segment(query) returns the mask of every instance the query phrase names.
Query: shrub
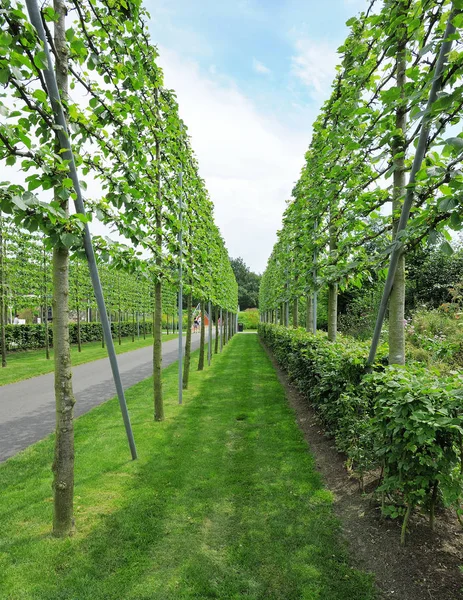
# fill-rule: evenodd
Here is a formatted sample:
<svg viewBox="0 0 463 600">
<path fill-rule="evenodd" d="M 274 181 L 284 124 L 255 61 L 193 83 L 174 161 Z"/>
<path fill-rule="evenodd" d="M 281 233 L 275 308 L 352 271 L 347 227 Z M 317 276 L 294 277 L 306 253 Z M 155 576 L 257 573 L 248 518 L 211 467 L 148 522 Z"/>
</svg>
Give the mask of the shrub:
<svg viewBox="0 0 463 600">
<path fill-rule="evenodd" d="M 45 347 L 45 326 L 42 324 L 24 325 L 7 325 L 5 329 L 6 337 L 6 343 L 8 351 L 20 351 L 38 349 Z M 80 324 L 81 343 L 101 340 L 102 336 L 102 330 L 101 323 L 89 323 L 85 322 Z M 121 322 L 121 336 L 126 337 L 131 336 L 133 332 L 137 336 L 138 329 L 136 323 L 128 322 Z M 77 344 L 77 323 L 70 323 L 69 328 L 71 344 Z M 152 331 L 152 321 L 148 321 L 139 323 L 140 331 L 140 335 L 143 335 L 144 327 L 149 335 Z M 111 327 L 114 339 L 118 337 L 118 322 L 112 322 Z M 49 337 L 49 343 L 52 347 L 53 339 L 52 324 L 49 323 L 48 331 Z"/>
<path fill-rule="evenodd" d="M 248 309 L 243 311 L 238 314 L 238 323 L 243 325 L 244 330 L 257 329 L 260 321 L 259 313 L 258 309 Z"/>
<path fill-rule="evenodd" d="M 366 470 L 377 468 L 382 470 L 380 490 L 383 497 L 383 511 L 391 517 L 404 516 L 402 536 L 403 541 L 410 512 L 415 506 L 429 509 L 432 526 L 436 503 L 439 498 L 447 505 L 460 509 L 463 479 L 460 467 L 462 463 L 463 413 L 460 408 L 463 377 L 459 374 L 443 376 L 437 371 L 414 364 L 404 367 L 386 366 L 386 348 L 381 346 L 373 372 L 367 374 L 366 365 L 369 344 L 342 337 L 335 343 L 331 343 L 324 334 L 313 335 L 305 332 L 268 324 L 259 324 L 260 336 L 301 393 L 316 410 L 328 433 L 334 437 L 337 449 L 346 454 L 349 466 L 362 476 Z"/>
</svg>

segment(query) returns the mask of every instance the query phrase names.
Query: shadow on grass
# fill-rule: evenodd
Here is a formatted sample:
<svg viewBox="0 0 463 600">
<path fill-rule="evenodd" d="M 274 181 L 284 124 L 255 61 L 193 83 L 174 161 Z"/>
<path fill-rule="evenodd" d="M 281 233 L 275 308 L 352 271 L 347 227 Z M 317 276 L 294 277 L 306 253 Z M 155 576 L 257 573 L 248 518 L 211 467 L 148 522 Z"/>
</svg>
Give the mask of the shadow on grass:
<svg viewBox="0 0 463 600">
<path fill-rule="evenodd" d="M 92 411 L 78 428 L 76 443 L 80 452 L 96 456 L 94 463 L 84 456 L 76 480 L 76 502 L 85 495 L 102 502 L 101 506 L 88 504 L 78 516 L 85 530 L 71 540 L 49 540 L 53 547 L 43 573 L 46 581 L 36 581 L 20 599 L 137 600 L 217 599 L 332 600 L 366 600 L 373 597 L 369 579 L 348 566 L 344 551 L 338 547 L 338 528 L 332 514 L 330 494 L 324 490 L 271 365 L 254 336 L 238 336 L 213 360 L 212 367 L 198 374 L 192 364 L 191 387 L 183 407 L 175 407 L 175 369 L 165 389 L 171 403 L 167 420 L 161 424 L 145 420 L 150 398 L 150 382 L 143 382 L 129 391 L 132 417 L 141 457 L 139 463 L 126 463 L 120 458 L 127 455 L 124 438 L 107 420 L 119 418 L 110 402 Z M 85 529 L 86 519 L 93 519 L 95 510 L 101 515 Z M 92 431 L 101 431 L 100 439 L 87 438 Z M 42 458 L 37 465 L 40 471 L 49 464 Z M 105 454 L 106 444 L 112 443 L 112 456 Z M 40 502 L 38 493 L 31 502 Z"/>
</svg>

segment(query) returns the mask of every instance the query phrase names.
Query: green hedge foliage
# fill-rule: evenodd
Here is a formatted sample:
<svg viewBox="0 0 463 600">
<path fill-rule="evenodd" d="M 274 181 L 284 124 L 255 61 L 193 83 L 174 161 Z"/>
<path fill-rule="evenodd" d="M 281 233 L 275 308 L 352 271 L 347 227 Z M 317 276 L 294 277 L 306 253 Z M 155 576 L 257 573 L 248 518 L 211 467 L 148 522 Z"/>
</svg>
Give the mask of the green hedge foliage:
<svg viewBox="0 0 463 600">
<path fill-rule="evenodd" d="M 38 349 L 45 347 L 45 326 L 42 324 L 24 325 L 7 325 L 5 329 L 7 349 L 9 351 L 20 351 Z M 85 322 L 80 324 L 81 343 L 96 341 L 100 341 L 102 337 L 102 330 L 101 323 L 89 323 Z M 132 334 L 137 335 L 138 331 L 137 324 L 130 322 L 121 322 L 121 337 L 130 337 Z M 69 326 L 71 344 L 77 344 L 77 324 L 72 322 Z M 146 321 L 144 325 L 140 320 L 139 327 L 142 336 L 145 328 L 147 334 L 152 334 L 152 321 Z M 118 322 L 112 322 L 111 326 L 114 340 L 118 338 Z M 50 323 L 48 329 L 50 347 L 53 343 L 53 339 L 52 324 Z"/>
<path fill-rule="evenodd" d="M 329 342 L 324 334 L 311 335 L 301 329 L 295 330 L 269 324 L 260 324 L 259 331 L 261 338 L 299 391 L 316 410 L 328 434 L 334 437 L 338 450 L 346 454 L 349 466 L 363 477 L 365 471 L 377 469 L 380 476 L 378 491 L 381 495 L 383 512 L 392 517 L 404 516 L 403 536 L 411 510 L 419 506 L 429 512 L 432 527 L 437 503 L 455 507 L 459 515 L 461 510 L 463 478 L 463 376 L 457 372 L 446 376 L 415 363 L 404 367 L 386 366 L 386 348 L 380 348 L 378 361 L 371 373 L 366 372 L 367 343 L 341 337 L 336 343 Z"/>
</svg>

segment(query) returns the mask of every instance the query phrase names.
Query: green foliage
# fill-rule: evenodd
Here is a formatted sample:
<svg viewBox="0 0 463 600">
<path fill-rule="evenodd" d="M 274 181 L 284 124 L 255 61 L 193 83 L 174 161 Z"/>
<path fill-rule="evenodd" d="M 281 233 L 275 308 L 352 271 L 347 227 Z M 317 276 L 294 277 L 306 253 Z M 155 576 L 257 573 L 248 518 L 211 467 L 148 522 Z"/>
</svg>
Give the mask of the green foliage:
<svg viewBox="0 0 463 600">
<path fill-rule="evenodd" d="M 238 286 L 238 303 L 241 310 L 243 311 L 249 308 L 253 308 L 258 307 L 259 295 L 259 288 L 261 276 L 251 271 L 246 265 L 241 257 L 234 259 L 230 259 L 231 266 L 233 270 Z"/>
<path fill-rule="evenodd" d="M 403 515 L 406 508 L 420 507 L 434 510 L 437 498 L 459 509 L 462 502 L 463 478 L 460 468 L 462 463 L 463 415 L 461 409 L 463 376 L 459 373 L 446 376 L 415 364 L 404 367 L 385 367 L 385 347 L 380 352 L 380 360 L 370 374 L 365 373 L 367 344 L 343 337 L 331 344 L 323 334 L 312 335 L 300 330 L 293 330 L 268 324 L 260 324 L 259 331 L 264 342 L 271 350 L 294 384 L 318 413 L 327 433 L 334 437 L 338 449 L 346 454 L 349 466 L 361 475 L 368 469 L 383 468 L 382 481 L 378 489 L 387 499 L 383 504 L 385 513 L 393 517 Z"/>
<path fill-rule="evenodd" d="M 0 466 L 0 519 L 2 523 L 2 575 L 0 579 L 0 598 L 16 598 L 20 589 L 21 600 L 53 600 L 72 598 L 82 600 L 196 600 L 210 598 L 225 600 L 288 600 L 316 598 L 330 600 L 374 600 L 372 576 L 352 568 L 333 509 L 333 496 L 325 489 L 273 368 L 254 335 L 236 336 L 206 371 L 198 372 L 192 360 L 189 390 L 184 392 L 184 406 L 178 406 L 176 363 L 163 371 L 167 420 L 156 424 L 150 416 L 151 378 L 126 391 L 139 453 L 138 461 L 127 461 L 127 445 L 117 402 L 109 401 L 76 420 L 76 491 L 79 526 L 75 536 L 65 540 L 51 540 L 48 534 L 50 485 L 48 467 L 53 450 L 53 436 L 45 439 Z"/>
<path fill-rule="evenodd" d="M 257 308 L 255 309 L 248 309 L 244 311 L 238 312 L 238 323 L 243 325 L 245 331 L 250 329 L 257 330 L 260 320 L 259 312 Z"/>
<path fill-rule="evenodd" d="M 18 351 L 31 350 L 45 347 L 45 327 L 40 324 L 35 324 L 29 325 L 7 325 L 5 329 L 7 347 L 9 351 Z M 102 340 L 102 328 L 101 323 L 90 323 L 84 322 L 80 324 L 80 333 L 82 343 Z M 121 336 L 125 337 L 137 335 L 139 326 L 140 335 L 152 333 L 152 322 L 148 321 L 136 323 L 131 322 L 121 322 Z M 77 323 L 69 323 L 70 344 L 77 344 Z M 113 321 L 111 324 L 112 333 L 114 338 L 118 335 L 118 323 Z M 48 330 L 49 336 L 49 344 L 53 346 L 53 334 L 51 326 Z"/>
</svg>

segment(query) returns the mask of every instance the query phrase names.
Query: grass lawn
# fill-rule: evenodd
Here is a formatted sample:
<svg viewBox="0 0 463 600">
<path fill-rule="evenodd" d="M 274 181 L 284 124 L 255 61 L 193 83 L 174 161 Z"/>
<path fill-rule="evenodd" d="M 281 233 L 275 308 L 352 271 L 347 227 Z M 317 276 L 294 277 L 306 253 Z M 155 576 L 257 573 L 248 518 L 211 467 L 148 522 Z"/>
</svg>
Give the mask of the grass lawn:
<svg viewBox="0 0 463 600">
<path fill-rule="evenodd" d="M 0 386 L 24 380 L 33 377 L 54 371 L 53 349 L 50 349 L 50 360 L 46 359 L 44 349 L 29 351 L 9 353 L 7 357 L 7 368 L 0 368 Z M 82 352 L 79 353 L 77 346 L 72 346 L 71 351 L 72 363 L 74 366 L 107 357 L 107 349 L 101 347 L 101 341 L 82 344 Z M 147 335 L 146 339 L 141 338 L 132 342 L 131 337 L 123 338 L 120 346 L 118 340 L 114 340 L 116 351 L 117 354 L 126 352 L 147 346 L 152 345 L 153 340 L 151 335 Z M 163 334 L 163 341 L 167 341 L 176 338 L 178 334 Z"/>
<path fill-rule="evenodd" d="M 371 600 L 374 596 L 371 577 L 351 568 L 332 510 L 332 495 L 325 490 L 272 367 L 254 335 L 238 335 L 203 372 L 196 372 L 197 351 L 194 355 L 190 389 L 184 395 L 184 406 L 177 406 L 177 364 L 164 369 L 166 419 L 162 424 L 154 422 L 150 379 L 140 383 L 126 392 L 140 458 L 131 462 L 116 399 L 103 404 L 76 421 L 76 533 L 71 539 L 57 540 L 50 536 L 52 508 L 50 469 L 53 451 L 53 437 L 45 439 L 0 466 L 0 599 L 5 600 L 200 600 Z"/>
</svg>

